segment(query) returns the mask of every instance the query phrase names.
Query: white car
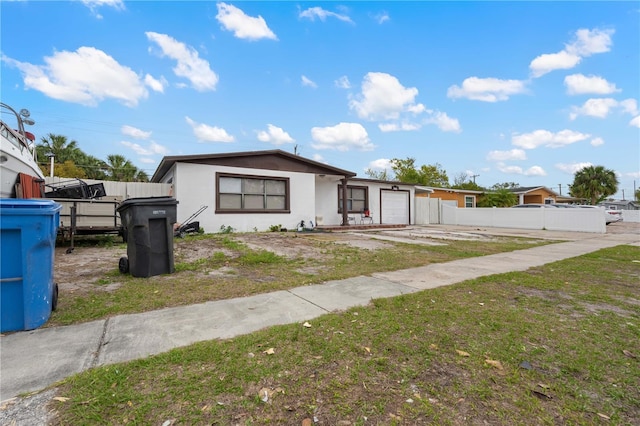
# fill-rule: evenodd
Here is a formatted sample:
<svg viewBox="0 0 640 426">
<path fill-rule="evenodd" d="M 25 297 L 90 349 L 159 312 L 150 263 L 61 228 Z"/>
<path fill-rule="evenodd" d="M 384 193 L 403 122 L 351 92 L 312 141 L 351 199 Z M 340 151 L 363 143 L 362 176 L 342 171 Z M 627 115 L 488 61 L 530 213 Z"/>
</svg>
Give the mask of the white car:
<svg viewBox="0 0 640 426">
<path fill-rule="evenodd" d="M 602 207 L 589 205 L 578 205 L 575 207 L 582 208 L 600 208 L 605 210 L 606 224 L 614 223 L 616 222 L 623 221 L 622 212 L 619 210 L 610 209 Z"/>
</svg>

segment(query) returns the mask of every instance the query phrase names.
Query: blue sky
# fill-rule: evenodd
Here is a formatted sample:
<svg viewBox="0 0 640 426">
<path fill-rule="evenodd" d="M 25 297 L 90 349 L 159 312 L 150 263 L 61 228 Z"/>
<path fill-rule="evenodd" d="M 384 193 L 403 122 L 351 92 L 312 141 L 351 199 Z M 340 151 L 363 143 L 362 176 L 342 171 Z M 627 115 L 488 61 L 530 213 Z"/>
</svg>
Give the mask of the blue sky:
<svg viewBox="0 0 640 426">
<path fill-rule="evenodd" d="M 28 108 L 37 124 L 30 129 L 39 139 L 52 132 L 76 141 L 82 150 L 103 160 L 110 154 L 122 154 L 151 176 L 163 156 L 273 149 L 282 149 L 366 176 L 365 169 L 383 170 L 391 159 L 413 157 L 418 165 L 439 163 L 452 181 L 465 173 L 483 186 L 512 181 L 524 186 L 546 186 L 565 195 L 575 171 L 586 165 L 601 165 L 616 171 L 621 184 L 617 198 L 631 198 L 634 187 L 640 187 L 640 2 L 339 2 L 91 1 L 1 1 L 1 98 L 15 108 Z"/>
</svg>

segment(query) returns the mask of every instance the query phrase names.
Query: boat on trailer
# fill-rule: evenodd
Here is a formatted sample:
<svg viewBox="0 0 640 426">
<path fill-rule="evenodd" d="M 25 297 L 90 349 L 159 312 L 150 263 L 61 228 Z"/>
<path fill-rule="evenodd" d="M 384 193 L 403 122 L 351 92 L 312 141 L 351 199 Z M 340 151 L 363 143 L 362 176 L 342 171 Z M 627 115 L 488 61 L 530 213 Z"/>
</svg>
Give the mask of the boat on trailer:
<svg viewBox="0 0 640 426">
<path fill-rule="evenodd" d="M 35 135 L 25 130 L 25 124 L 34 124 L 27 109 L 23 109 L 18 112 L 5 103 L 0 103 L 1 110 L 0 129 L 0 198 L 22 198 L 41 197 L 44 186 L 44 175 L 37 164 L 35 142 Z M 33 192 L 33 187 L 41 189 Z"/>
</svg>

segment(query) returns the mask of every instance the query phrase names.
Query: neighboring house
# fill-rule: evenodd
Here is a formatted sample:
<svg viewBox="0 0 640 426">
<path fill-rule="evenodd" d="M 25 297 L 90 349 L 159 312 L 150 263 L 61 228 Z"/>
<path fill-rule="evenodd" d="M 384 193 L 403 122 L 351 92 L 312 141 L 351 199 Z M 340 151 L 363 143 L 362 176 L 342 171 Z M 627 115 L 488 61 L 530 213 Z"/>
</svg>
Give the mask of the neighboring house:
<svg viewBox="0 0 640 426">
<path fill-rule="evenodd" d="M 370 210 L 375 223 L 392 224 L 412 224 L 414 186 L 400 183 L 355 178 L 356 173 L 331 166 L 280 150 L 257 151 L 164 157 L 150 181 L 173 184 L 173 194 L 178 201 L 177 211 L 178 221 L 184 220 L 204 205 L 209 206 L 197 218 L 205 232 L 214 232 L 229 227 L 241 232 L 268 230 L 275 225 L 293 230 L 303 220 L 306 226 L 323 225 L 359 224 L 361 211 Z"/>
<path fill-rule="evenodd" d="M 535 187 L 507 188 L 512 192 L 518 196 L 518 204 L 554 204 L 559 194 L 544 186 L 539 186 Z"/>
<path fill-rule="evenodd" d="M 477 202 L 480 196 L 484 194 L 484 191 L 446 188 L 430 187 L 417 187 L 416 197 L 428 197 L 433 199 L 436 198 L 449 203 L 446 204 L 453 204 L 457 207 L 466 208 L 472 208 L 476 207 Z"/>
<path fill-rule="evenodd" d="M 640 203 L 630 200 L 618 200 L 614 201 L 605 201 L 599 204 L 600 206 L 604 206 L 608 209 L 617 210 L 640 210 Z"/>
</svg>

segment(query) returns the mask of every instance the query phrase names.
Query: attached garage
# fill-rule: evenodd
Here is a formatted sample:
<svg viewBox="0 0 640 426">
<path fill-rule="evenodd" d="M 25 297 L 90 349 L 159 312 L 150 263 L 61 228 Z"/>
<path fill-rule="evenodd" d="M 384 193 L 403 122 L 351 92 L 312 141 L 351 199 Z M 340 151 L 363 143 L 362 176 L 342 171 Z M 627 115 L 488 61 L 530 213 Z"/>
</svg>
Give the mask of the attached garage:
<svg viewBox="0 0 640 426">
<path fill-rule="evenodd" d="M 410 224 L 410 191 L 394 190 L 389 190 L 381 189 L 381 224 Z"/>
</svg>

